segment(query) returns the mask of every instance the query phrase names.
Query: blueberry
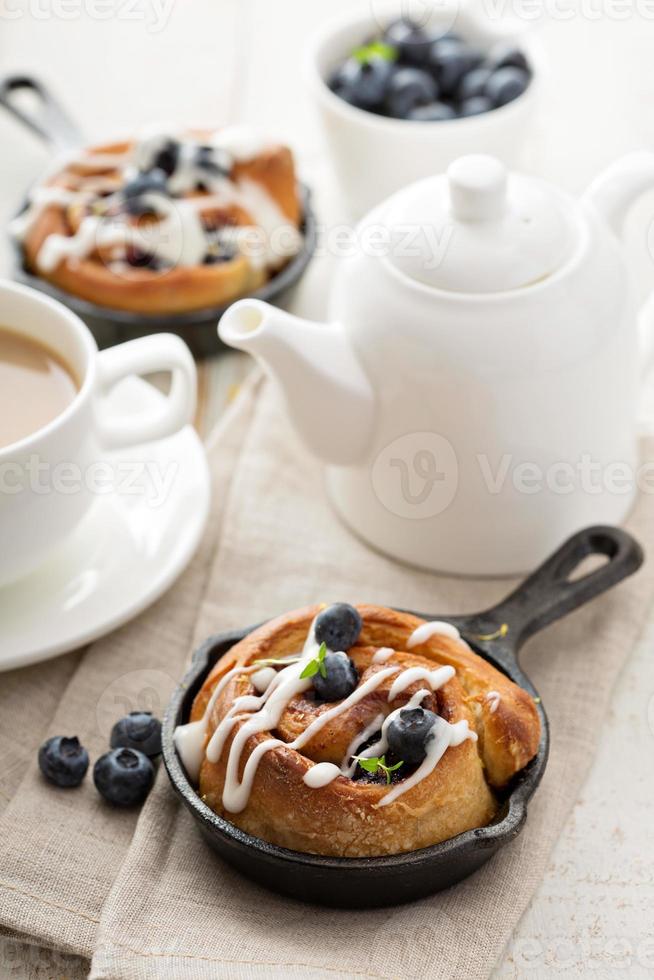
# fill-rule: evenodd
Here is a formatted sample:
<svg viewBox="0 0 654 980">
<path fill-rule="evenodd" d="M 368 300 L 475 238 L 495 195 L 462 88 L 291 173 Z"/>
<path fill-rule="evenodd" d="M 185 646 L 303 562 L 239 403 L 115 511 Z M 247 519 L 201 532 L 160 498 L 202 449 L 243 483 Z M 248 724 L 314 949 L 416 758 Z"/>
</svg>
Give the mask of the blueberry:
<svg viewBox="0 0 654 980">
<path fill-rule="evenodd" d="M 157 152 L 152 163 L 152 167 L 161 169 L 167 176 L 172 175 L 176 168 L 179 159 L 180 151 L 180 145 L 174 139 L 167 139 Z"/>
<path fill-rule="evenodd" d="M 231 172 L 232 166 L 232 162 L 228 154 L 215 147 L 202 145 L 197 148 L 194 162 L 197 167 L 215 175 L 228 177 Z"/>
<path fill-rule="evenodd" d="M 439 92 L 436 82 L 428 72 L 420 69 L 407 67 L 397 69 L 390 80 L 387 97 L 387 107 L 390 115 L 397 118 L 406 119 L 413 110 L 419 106 L 426 105 L 437 101 Z"/>
<path fill-rule="evenodd" d="M 430 53 L 430 65 L 438 81 L 439 87 L 442 93 L 450 95 L 454 94 L 466 74 L 479 66 L 483 58 L 482 53 L 466 44 L 449 38 L 433 43 Z"/>
<path fill-rule="evenodd" d="M 320 672 L 313 676 L 313 684 L 315 692 L 321 700 L 331 702 L 341 700 L 349 696 L 355 689 L 358 683 L 358 673 L 352 660 L 343 652 L 327 653 L 322 663 L 327 674 L 324 678 Z"/>
<path fill-rule="evenodd" d="M 139 215 L 150 212 L 153 209 L 142 201 L 143 196 L 150 193 L 167 194 L 166 175 L 163 170 L 156 168 L 147 172 L 140 173 L 123 187 L 122 192 L 128 212 L 134 215 Z"/>
<path fill-rule="evenodd" d="M 393 74 L 393 62 L 378 56 L 373 56 L 362 62 L 354 57 L 348 59 L 337 72 L 330 83 L 334 91 L 349 103 L 360 108 L 369 109 L 380 106 L 385 97 L 389 83 Z"/>
<path fill-rule="evenodd" d="M 483 95 L 478 95 L 465 100 L 459 105 L 459 113 L 460 117 L 468 117 L 476 115 L 481 115 L 496 108 L 489 98 Z"/>
<path fill-rule="evenodd" d="M 38 754 L 38 761 L 41 771 L 47 780 L 62 788 L 76 787 L 82 782 L 89 765 L 89 756 L 87 751 L 80 743 L 77 737 L 69 737 L 57 736 L 50 738 L 41 745 Z"/>
<path fill-rule="evenodd" d="M 514 67 L 530 73 L 530 65 L 524 53 L 519 49 L 514 46 L 500 45 L 492 50 L 488 59 L 492 70 L 494 70 L 505 67 Z"/>
<path fill-rule="evenodd" d="M 437 717 L 434 713 L 421 707 L 402 709 L 389 725 L 386 733 L 390 751 L 399 759 L 403 760 L 406 765 L 418 765 L 425 759 L 427 742 L 433 737 L 432 729 Z"/>
<path fill-rule="evenodd" d="M 423 106 L 419 106 L 412 110 L 408 117 L 412 120 L 421 121 L 443 121 L 456 118 L 456 112 L 451 106 L 443 102 L 436 101 Z"/>
<path fill-rule="evenodd" d="M 94 766 L 93 777 L 95 785 L 100 794 L 111 804 L 121 807 L 128 807 L 142 803 L 148 795 L 154 780 L 154 768 L 149 758 L 141 752 L 130 748 L 115 748 L 98 759 Z"/>
<path fill-rule="evenodd" d="M 390 23 L 383 34 L 383 41 L 397 50 L 399 60 L 406 64 L 416 66 L 422 66 L 426 64 L 429 58 L 429 50 L 434 41 L 442 36 L 442 32 L 423 27 L 408 18 L 401 18 Z"/>
<path fill-rule="evenodd" d="M 510 67 L 503 67 L 492 73 L 486 85 L 485 94 L 493 103 L 497 107 L 503 106 L 521 96 L 529 85 L 530 77 L 528 73 L 518 68 Z"/>
<path fill-rule="evenodd" d="M 456 93 L 458 100 L 462 101 L 479 96 L 484 95 L 486 85 L 491 74 L 491 69 L 486 67 L 479 67 L 470 71 L 464 75 L 460 82 Z"/>
<path fill-rule="evenodd" d="M 120 720 L 113 726 L 110 737 L 110 748 L 126 747 L 138 750 L 149 757 L 155 756 L 161 753 L 161 723 L 149 712 L 135 711 Z"/>
<path fill-rule="evenodd" d="M 324 610 L 317 616 L 315 626 L 315 638 L 318 643 L 325 643 L 328 649 L 334 651 L 347 651 L 356 644 L 362 629 L 362 623 L 361 616 L 355 608 L 345 603 L 338 603 L 330 606 Z"/>
</svg>

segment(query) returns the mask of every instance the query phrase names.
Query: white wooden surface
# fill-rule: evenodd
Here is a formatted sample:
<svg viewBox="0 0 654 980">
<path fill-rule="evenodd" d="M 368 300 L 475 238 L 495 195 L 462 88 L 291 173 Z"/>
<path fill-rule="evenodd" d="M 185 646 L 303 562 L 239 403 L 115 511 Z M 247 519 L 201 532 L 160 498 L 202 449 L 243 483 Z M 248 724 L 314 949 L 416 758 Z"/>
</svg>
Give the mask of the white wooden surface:
<svg viewBox="0 0 654 980">
<path fill-rule="evenodd" d="M 316 187 L 316 202 L 323 223 L 342 220 L 340 202 L 301 79 L 304 40 L 319 22 L 360 0 L 174 0 L 162 23 L 153 0 L 144 0 L 128 15 L 125 0 L 103 5 L 109 19 L 97 20 L 93 0 L 43 1 L 19 0 L 0 9 L 0 70 L 34 71 L 45 79 L 70 109 L 91 139 L 122 132 L 152 120 L 205 121 L 248 120 L 289 141 L 298 152 L 304 176 Z M 590 778 L 552 857 L 550 869 L 496 971 L 497 977 L 654 977 L 654 851 L 652 765 L 654 751 L 654 620 L 620 680 Z M 619 153 L 645 145 L 654 148 L 654 77 L 651 52 L 654 44 L 654 5 L 585 0 L 578 8 L 548 4 L 553 16 L 536 22 L 548 55 L 550 80 L 526 164 L 575 191 Z M 5 219 L 48 156 L 31 138 L 0 114 L 0 218 Z M 84 963 L 4 941 L 0 948 L 1 978 L 84 977 Z M 654 283 L 654 261 L 647 249 L 647 228 L 654 215 L 654 194 L 629 222 L 629 248 L 642 294 Z M 238 358 L 204 368 L 210 414 L 215 414 L 231 379 L 240 375 L 244 364 Z M 297 300 L 304 311 L 321 315 L 330 266 L 322 261 L 305 280 Z M 3 245 L 0 260 L 5 272 L 8 255 Z M 592 693 L 592 668 L 589 672 L 589 697 Z"/>
</svg>

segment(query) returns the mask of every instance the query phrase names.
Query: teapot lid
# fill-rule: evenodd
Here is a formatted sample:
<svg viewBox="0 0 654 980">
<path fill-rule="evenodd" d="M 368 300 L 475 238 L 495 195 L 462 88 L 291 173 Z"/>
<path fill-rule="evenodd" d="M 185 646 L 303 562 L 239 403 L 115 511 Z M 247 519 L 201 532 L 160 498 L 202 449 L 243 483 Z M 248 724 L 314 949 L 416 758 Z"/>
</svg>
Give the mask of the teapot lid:
<svg viewBox="0 0 654 980">
<path fill-rule="evenodd" d="M 546 278 L 567 261 L 574 247 L 576 236 L 570 213 L 573 209 L 570 202 L 550 185 L 538 179 L 508 172 L 503 164 L 492 156 L 478 154 L 461 157 L 451 164 L 446 174 L 420 181 L 393 196 L 384 209 L 384 222 L 391 230 L 393 244 L 388 260 L 406 275 L 426 285 L 444 290 L 467 293 L 492 293 L 517 289 Z"/>
</svg>

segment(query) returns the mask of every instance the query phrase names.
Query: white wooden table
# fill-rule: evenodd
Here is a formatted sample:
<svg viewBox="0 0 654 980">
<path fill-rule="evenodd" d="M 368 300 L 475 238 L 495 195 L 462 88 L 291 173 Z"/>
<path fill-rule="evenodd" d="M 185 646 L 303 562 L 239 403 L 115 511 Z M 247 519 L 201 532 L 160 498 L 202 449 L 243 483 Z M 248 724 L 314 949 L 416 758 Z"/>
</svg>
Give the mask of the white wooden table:
<svg viewBox="0 0 654 980">
<path fill-rule="evenodd" d="M 111 13 L 108 19 L 95 19 L 93 0 L 70 0 L 60 5 L 18 0 L 0 11 L 0 70 L 31 71 L 43 77 L 73 113 L 90 139 L 132 130 L 149 121 L 214 122 L 249 121 L 288 141 L 298 152 L 303 175 L 316 189 L 316 203 L 322 222 L 342 220 L 341 208 L 312 110 L 300 80 L 304 42 L 317 23 L 360 0 L 162 0 L 168 15 L 161 20 L 157 3 L 145 0 L 134 11 L 122 0 L 97 8 Z M 645 977 L 654 976 L 654 838 L 652 768 L 654 748 L 654 618 L 619 683 L 595 763 L 583 793 L 553 855 L 549 871 L 496 970 L 497 977 Z M 550 61 L 551 78 L 529 154 L 530 166 L 575 191 L 618 154 L 645 145 L 654 148 L 654 4 L 624 4 L 585 0 L 583 11 L 558 5 L 559 15 L 536 22 Z M 48 155 L 12 122 L 0 114 L 0 215 L 7 219 L 25 187 L 45 163 Z M 86 963 L 6 942 L 0 944 L 1 978 L 85 977 Z M 247 368 L 247 360 L 231 354 L 201 368 L 203 424 L 217 416 Z M 641 291 L 654 284 L 654 260 L 647 250 L 647 226 L 654 216 L 654 193 L 629 223 L 628 244 Z M 296 300 L 304 312 L 321 316 L 330 269 L 322 260 L 305 279 Z M 7 270 L 8 254 L 3 243 L 0 258 Z"/>
</svg>

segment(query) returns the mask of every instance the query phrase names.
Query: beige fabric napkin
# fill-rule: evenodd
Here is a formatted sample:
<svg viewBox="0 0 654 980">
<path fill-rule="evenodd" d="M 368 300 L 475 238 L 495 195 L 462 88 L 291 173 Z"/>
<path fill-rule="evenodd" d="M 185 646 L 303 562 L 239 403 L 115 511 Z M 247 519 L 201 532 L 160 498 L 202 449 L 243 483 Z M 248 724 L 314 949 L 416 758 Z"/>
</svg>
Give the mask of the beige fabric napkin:
<svg viewBox="0 0 654 980">
<path fill-rule="evenodd" d="M 241 878 L 210 851 L 170 791 L 163 771 L 139 817 L 106 811 L 89 785 L 75 794 L 62 794 L 42 784 L 32 763 L 0 820 L 0 926 L 93 959 L 91 977 L 122 980 L 282 977 L 486 977 L 540 880 L 553 844 L 577 796 L 590 760 L 616 677 L 643 624 L 654 589 L 654 567 L 648 565 L 636 577 L 530 642 L 523 663 L 540 690 L 552 721 L 552 753 L 546 777 L 532 804 L 525 832 L 476 875 L 449 891 L 401 909 L 344 912 L 315 908 L 274 896 Z M 160 675 L 161 697 L 180 674 L 193 646 L 212 632 L 250 623 L 311 601 L 368 600 L 442 613 L 473 611 L 501 598 L 511 583 L 447 579 L 401 566 L 372 552 L 338 523 L 325 499 L 320 470 L 295 440 L 268 385 L 257 398 L 254 386 L 244 393 L 213 448 L 216 508 L 203 549 L 183 580 L 144 617 L 91 649 L 73 673 L 47 731 L 59 730 L 71 716 L 93 754 L 102 749 L 106 691 L 125 675 L 124 689 L 135 698 L 144 686 L 143 669 Z M 654 503 L 648 497 L 640 501 L 629 526 L 646 543 L 654 531 Z"/>
</svg>

